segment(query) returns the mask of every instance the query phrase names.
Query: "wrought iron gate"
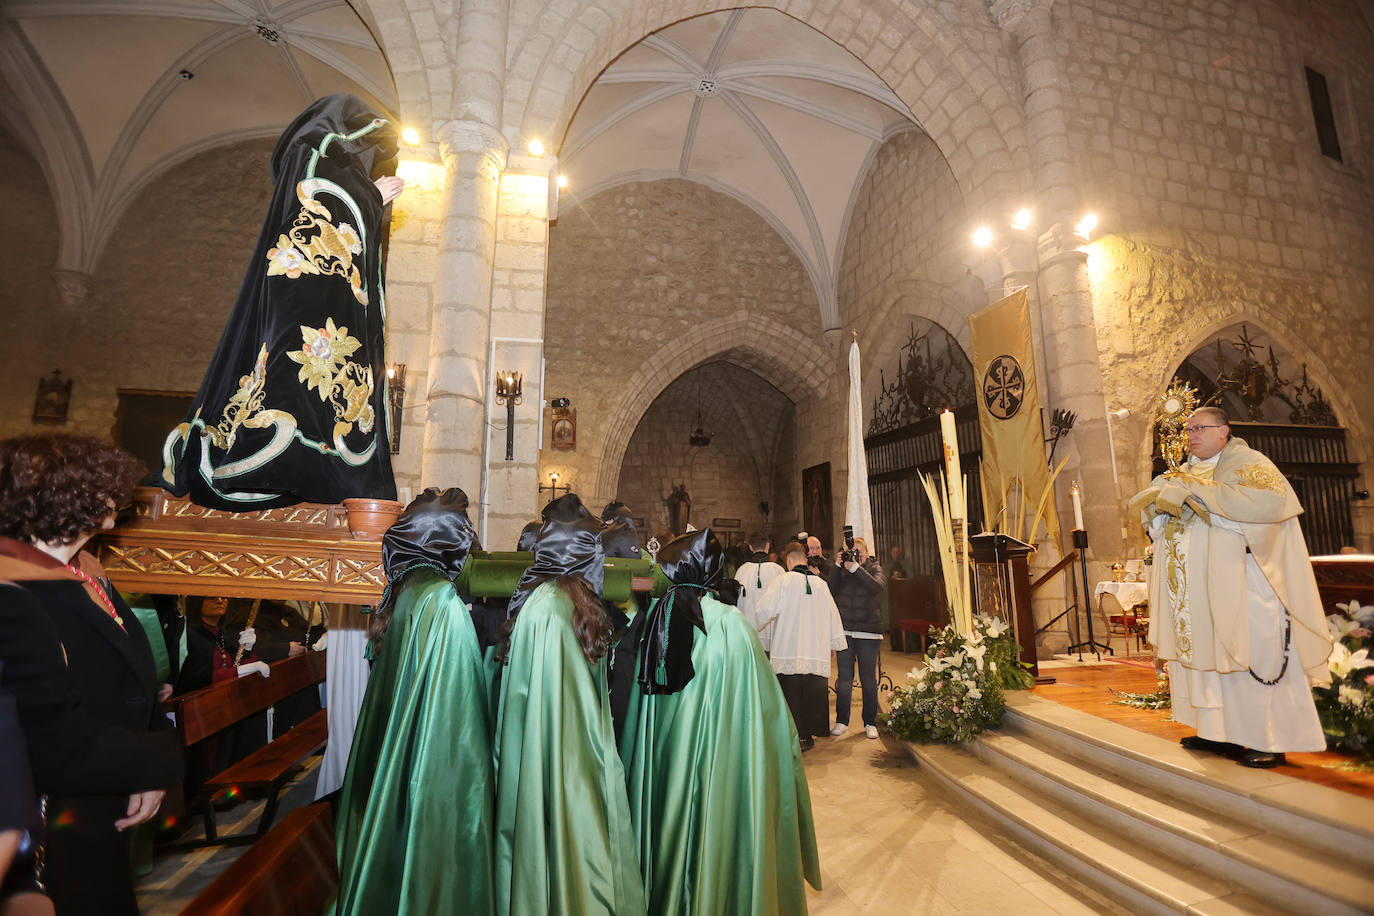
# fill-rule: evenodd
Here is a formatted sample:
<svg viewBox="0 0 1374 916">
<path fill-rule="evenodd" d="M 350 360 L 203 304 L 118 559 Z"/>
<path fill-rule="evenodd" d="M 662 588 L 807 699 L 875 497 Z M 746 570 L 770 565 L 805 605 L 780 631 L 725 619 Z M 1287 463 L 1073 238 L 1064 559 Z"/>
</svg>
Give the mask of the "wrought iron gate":
<svg viewBox="0 0 1374 916">
<path fill-rule="evenodd" d="M 864 442 L 869 475 L 869 487 L 876 541 L 871 547 L 886 570 L 889 563 L 889 550 L 894 545 L 900 545 L 908 575 L 940 576 L 940 560 L 930 504 L 918 477 L 919 472 L 938 477 L 943 470 L 943 451 L 938 414 L 894 430 L 866 437 Z M 972 405 L 954 410 L 962 469 L 968 483 L 968 511 L 971 521 L 970 533 L 980 532 L 983 513 L 979 471 L 981 440 L 977 407 Z"/>
</svg>

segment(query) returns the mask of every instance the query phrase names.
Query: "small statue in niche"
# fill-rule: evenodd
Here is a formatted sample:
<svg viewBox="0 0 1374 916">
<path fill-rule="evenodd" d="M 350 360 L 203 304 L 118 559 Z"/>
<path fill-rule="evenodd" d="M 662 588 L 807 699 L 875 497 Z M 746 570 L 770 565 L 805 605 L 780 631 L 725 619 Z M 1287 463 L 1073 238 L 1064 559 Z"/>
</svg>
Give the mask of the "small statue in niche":
<svg viewBox="0 0 1374 916">
<path fill-rule="evenodd" d="M 663 502 L 667 509 L 669 522 L 669 528 L 672 535 L 677 536 L 686 533 L 692 500 L 685 487 L 685 482 L 675 486 L 669 494 L 663 498 Z"/>
</svg>

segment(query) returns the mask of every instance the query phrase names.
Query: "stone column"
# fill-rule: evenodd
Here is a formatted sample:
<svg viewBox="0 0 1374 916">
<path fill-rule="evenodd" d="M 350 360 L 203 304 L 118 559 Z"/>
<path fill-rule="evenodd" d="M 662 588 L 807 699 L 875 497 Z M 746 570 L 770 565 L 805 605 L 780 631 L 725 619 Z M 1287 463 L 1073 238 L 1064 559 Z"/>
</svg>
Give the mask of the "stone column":
<svg viewBox="0 0 1374 916">
<path fill-rule="evenodd" d="M 451 121 L 439 130 L 440 151 L 445 170 L 446 201 L 439 241 L 439 255 L 430 328 L 427 410 L 424 434 L 422 478 L 423 486 L 461 486 L 476 504 L 481 493 L 485 421 L 486 365 L 490 323 L 491 289 L 499 179 L 505 160 L 506 142 L 498 130 L 474 121 Z"/>
<path fill-rule="evenodd" d="M 430 328 L 429 368 L 422 476 L 423 486 L 462 486 L 476 504 L 483 489 L 483 453 L 486 423 L 486 364 L 490 333 L 491 288 L 500 177 L 509 145 L 497 126 L 501 123 L 508 9 L 506 0 L 462 0 L 459 6 L 454 57 L 458 64 L 454 82 L 453 119 L 441 124 L 436 132 L 445 173 L 445 200 Z"/>
<path fill-rule="evenodd" d="M 1046 407 L 1073 410 L 1079 418 L 1069 442 L 1077 454 L 1059 480 L 1061 518 L 1072 525 L 1067 496 L 1069 482 L 1079 478 L 1083 489 L 1085 523 L 1097 569 L 1089 577 L 1101 577 L 1104 565 L 1120 557 L 1122 550 L 1122 498 L 1113 483 L 1095 320 L 1087 270 L 1087 255 L 1072 228 L 1081 215 L 1067 128 L 1059 59 L 1055 56 L 1051 14 L 1054 0 L 995 0 L 989 5 L 998 25 L 1015 36 L 1023 81 L 1027 133 L 1037 195 L 1037 216 L 1048 228 L 1039 239 L 1038 301 L 1045 341 Z"/>
<path fill-rule="evenodd" d="M 497 407 L 488 434 L 485 469 L 488 481 L 483 534 L 490 549 L 513 549 L 522 525 L 538 517 L 540 457 L 542 446 L 539 429 L 549 395 L 541 391 L 549 222 L 556 214 L 557 159 L 551 156 L 537 157 L 512 153 L 501 179 L 491 303 L 491 335 L 496 371 L 517 371 L 523 374 L 523 401 L 515 410 L 513 460 L 505 461 L 506 414 L 503 408 Z"/>
</svg>

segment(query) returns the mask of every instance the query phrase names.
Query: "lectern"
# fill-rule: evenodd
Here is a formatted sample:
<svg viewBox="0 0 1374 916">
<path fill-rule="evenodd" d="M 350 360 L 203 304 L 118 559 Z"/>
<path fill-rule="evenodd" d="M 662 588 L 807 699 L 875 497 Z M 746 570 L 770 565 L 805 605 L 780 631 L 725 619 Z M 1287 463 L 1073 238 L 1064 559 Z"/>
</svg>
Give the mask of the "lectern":
<svg viewBox="0 0 1374 916">
<path fill-rule="evenodd" d="M 1006 534 L 989 532 L 971 536 L 969 540 L 974 569 L 976 612 L 1007 621 L 1021 649 L 1021 661 L 1028 663 L 1037 683 L 1053 683 L 1054 678 L 1039 674 L 1034 621 L 1032 610 L 1028 557 L 1036 548 Z"/>
</svg>

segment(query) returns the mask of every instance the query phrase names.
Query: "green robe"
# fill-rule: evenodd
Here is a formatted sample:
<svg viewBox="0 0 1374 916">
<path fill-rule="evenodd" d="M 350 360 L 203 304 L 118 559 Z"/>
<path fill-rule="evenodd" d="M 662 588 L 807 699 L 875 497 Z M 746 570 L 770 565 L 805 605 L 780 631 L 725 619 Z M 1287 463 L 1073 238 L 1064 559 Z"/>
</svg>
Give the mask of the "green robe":
<svg viewBox="0 0 1374 916">
<path fill-rule="evenodd" d="M 400 591 L 364 697 L 340 799 L 336 832 L 340 875 L 337 914 L 491 914 L 495 907 L 492 879 L 494 785 L 491 715 L 483 659 L 467 608 L 448 580 L 428 570 L 411 573 Z"/>
<path fill-rule="evenodd" d="M 821 882 L 809 793 L 794 726 L 776 678 L 754 631 L 736 608 L 704 595 L 700 601 L 706 632 L 693 629 L 693 679 L 679 693 L 647 696 L 634 685 L 621 744 L 650 913 L 659 914 L 795 914 L 807 912 L 803 878 L 819 891 Z"/>
<path fill-rule="evenodd" d="M 625 790 L 624 772 L 615 745 L 607 690 L 605 657 L 593 666 L 586 661 L 572 628 L 573 603 L 555 582 L 538 586 L 519 611 L 512 634 L 507 668 L 502 672 L 495 749 L 498 784 L 496 807 L 495 868 L 498 913 L 519 916 L 554 914 L 632 916 L 646 911 Z"/>
</svg>

